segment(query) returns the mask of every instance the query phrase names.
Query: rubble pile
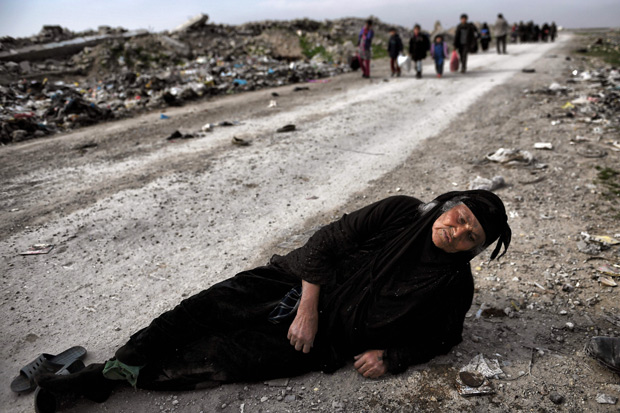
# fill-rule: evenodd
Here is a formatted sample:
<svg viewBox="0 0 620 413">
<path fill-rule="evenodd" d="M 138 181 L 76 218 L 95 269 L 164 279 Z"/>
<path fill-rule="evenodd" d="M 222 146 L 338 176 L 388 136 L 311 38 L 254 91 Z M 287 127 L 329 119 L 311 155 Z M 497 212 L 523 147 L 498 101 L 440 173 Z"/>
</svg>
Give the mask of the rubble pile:
<svg viewBox="0 0 620 413">
<path fill-rule="evenodd" d="M 136 32 L 100 27 L 97 36 L 92 32 L 74 33 L 56 26 L 46 26 L 40 34 L 29 39 L 0 38 L 0 143 L 4 144 L 39 137 L 108 119 L 125 117 L 141 110 L 181 105 L 185 102 L 206 97 L 303 82 L 332 76 L 349 70 L 348 63 L 356 50 L 357 35 L 364 21 L 354 18 L 320 22 L 307 19 L 288 21 L 269 21 L 249 23 L 238 26 L 207 24 L 207 15 L 199 15 L 173 31 L 160 33 Z M 34 45 L 46 42 L 59 42 L 38 47 L 59 51 L 54 57 L 35 61 L 25 60 L 39 50 Z M 377 20 L 377 46 L 384 49 L 388 26 Z M 78 52 L 63 57 L 68 43 L 80 45 Z"/>
<path fill-rule="evenodd" d="M 604 157 L 608 151 L 620 151 L 620 141 L 617 140 L 620 129 L 620 73 L 614 66 L 599 59 L 595 60 L 595 69 L 591 69 L 589 62 L 585 60 L 575 59 L 571 62 L 571 75 L 563 85 L 555 82 L 546 87 L 535 90 L 524 90 L 525 94 L 539 94 L 548 96 L 541 103 L 549 108 L 546 115 L 553 126 L 564 124 L 574 124 L 579 123 L 586 126 L 587 134 L 572 136 L 571 143 L 577 146 L 577 153 L 585 157 Z M 615 36 L 615 48 L 620 44 L 620 36 Z"/>
</svg>

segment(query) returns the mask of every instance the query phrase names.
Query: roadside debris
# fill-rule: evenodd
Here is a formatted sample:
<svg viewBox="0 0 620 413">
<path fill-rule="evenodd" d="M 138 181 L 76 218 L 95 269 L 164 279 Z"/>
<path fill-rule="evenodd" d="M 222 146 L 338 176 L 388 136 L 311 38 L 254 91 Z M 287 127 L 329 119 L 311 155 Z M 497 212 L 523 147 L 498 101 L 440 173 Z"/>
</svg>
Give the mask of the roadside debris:
<svg viewBox="0 0 620 413">
<path fill-rule="evenodd" d="M 170 135 L 165 139 L 171 141 L 171 140 L 184 139 L 190 139 L 195 137 L 193 134 L 189 133 L 187 133 L 185 134 L 177 130 Z"/>
<path fill-rule="evenodd" d="M 296 130 L 296 126 L 293 124 L 288 124 L 276 130 L 277 133 L 282 133 L 295 131 Z"/>
<path fill-rule="evenodd" d="M 232 144 L 240 146 L 249 146 L 250 144 L 250 142 L 243 139 L 239 138 L 233 136 L 232 140 Z"/>
<path fill-rule="evenodd" d="M 473 180 L 469 183 L 468 190 L 475 190 L 480 189 L 490 191 L 503 187 L 506 183 L 504 177 L 500 175 L 497 175 L 489 179 L 478 176 Z"/>
<path fill-rule="evenodd" d="M 2 38 L 0 45 L 0 143 L 4 144 L 36 138 L 107 120 L 124 118 L 143 111 L 180 105 L 199 99 L 290 84 L 311 83 L 325 83 L 333 76 L 350 70 L 348 64 L 356 49 L 350 38 L 356 36 L 364 20 L 352 18 L 320 22 L 307 19 L 248 23 L 236 26 L 209 23 L 207 15 L 200 14 L 171 32 L 151 33 L 145 30 L 132 32 L 119 28 L 100 27 L 98 31 L 75 33 L 57 26 L 45 26 L 40 35 L 25 39 Z M 379 45 L 382 28 L 387 33 L 387 25 L 376 20 Z M 292 91 L 308 91 L 310 87 L 299 85 Z M 31 53 L 26 48 L 31 48 L 41 55 Z M 315 45 L 311 50 L 302 45 Z M 50 55 L 48 49 L 56 51 Z"/>
<path fill-rule="evenodd" d="M 467 396 L 491 394 L 495 393 L 494 387 L 489 379 L 494 378 L 498 378 L 499 375 L 503 375 L 503 372 L 499 366 L 499 362 L 494 359 L 487 359 L 481 354 L 477 354 L 468 364 L 461 368 L 456 377 L 456 386 L 457 390 L 461 396 Z"/>
<path fill-rule="evenodd" d="M 610 395 L 600 393 L 596 395 L 596 399 L 597 403 L 602 404 L 607 404 L 614 405 L 618 402 L 618 398 Z"/>
<path fill-rule="evenodd" d="M 620 277 L 620 265 L 616 264 L 612 265 L 608 264 L 604 264 L 596 268 L 598 271 L 610 276 L 619 277 Z"/>
<path fill-rule="evenodd" d="M 40 244 L 35 244 L 29 247 L 28 250 L 21 252 L 20 255 L 34 255 L 47 254 L 54 248 L 54 244 L 48 244 L 42 243 Z"/>
<path fill-rule="evenodd" d="M 536 162 L 534 157 L 531 152 L 519 149 L 499 148 L 496 152 L 486 155 L 486 159 L 508 166 L 532 166 L 537 169 L 542 169 L 547 167 L 548 165 Z"/>
<path fill-rule="evenodd" d="M 537 142 L 534 144 L 534 148 L 537 149 L 553 150 L 553 145 L 552 143 L 544 142 Z"/>
</svg>

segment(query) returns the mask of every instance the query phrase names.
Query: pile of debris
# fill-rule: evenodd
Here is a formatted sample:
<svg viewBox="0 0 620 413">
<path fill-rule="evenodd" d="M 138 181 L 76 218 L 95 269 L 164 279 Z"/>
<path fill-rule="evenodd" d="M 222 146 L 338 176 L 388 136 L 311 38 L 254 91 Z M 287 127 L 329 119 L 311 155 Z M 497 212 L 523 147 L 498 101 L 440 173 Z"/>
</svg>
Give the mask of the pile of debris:
<svg viewBox="0 0 620 413">
<path fill-rule="evenodd" d="M 207 23 L 208 17 L 202 13 L 171 32 L 155 33 L 100 27 L 98 32 L 72 33 L 56 26 L 46 26 L 40 34 L 29 39 L 0 38 L 0 143 L 17 142 L 114 118 L 122 118 L 142 110 L 178 105 L 205 97 L 310 81 L 336 75 L 349 70 L 348 63 L 356 51 L 355 44 L 363 19 L 345 19 L 321 22 L 306 19 L 289 21 L 266 21 L 234 26 Z M 384 49 L 386 44 L 387 25 L 377 20 L 375 46 Z M 41 44 L 45 40 L 56 42 Z"/>
<path fill-rule="evenodd" d="M 618 133 L 620 129 L 620 73 L 614 66 L 599 59 L 594 60 L 596 69 L 586 66 L 586 60 L 576 59 L 572 61 L 571 76 L 566 80 L 565 84 L 553 83 L 547 87 L 535 90 L 524 90 L 525 94 L 540 94 L 548 96 L 541 103 L 550 108 L 546 115 L 553 126 L 564 124 L 582 123 L 588 126 L 589 134 L 571 136 L 571 143 L 576 145 L 577 153 L 585 157 L 604 157 L 608 151 L 620 151 L 620 142 Z M 616 33 L 614 43 L 617 51 L 620 44 L 620 34 Z"/>
</svg>

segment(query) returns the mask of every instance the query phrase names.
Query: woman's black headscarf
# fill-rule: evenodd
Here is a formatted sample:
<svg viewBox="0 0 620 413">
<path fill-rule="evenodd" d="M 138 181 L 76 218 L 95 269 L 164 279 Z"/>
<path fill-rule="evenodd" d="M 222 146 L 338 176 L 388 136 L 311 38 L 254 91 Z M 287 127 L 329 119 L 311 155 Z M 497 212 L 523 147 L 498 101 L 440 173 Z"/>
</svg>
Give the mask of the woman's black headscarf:
<svg viewBox="0 0 620 413">
<path fill-rule="evenodd" d="M 470 191 L 456 191 L 447 193 L 440 196 L 435 201 L 442 202 L 442 199 L 459 201 L 466 205 L 474 214 L 483 228 L 486 237 L 484 245 L 485 248 L 497 240 L 499 241 L 491 255 L 491 259 L 503 256 L 506 252 L 511 240 L 511 230 L 508 224 L 505 208 L 500 198 L 492 192 L 484 190 L 472 190 Z M 498 257 L 500 251 L 503 245 L 504 249 L 502 254 Z"/>
</svg>

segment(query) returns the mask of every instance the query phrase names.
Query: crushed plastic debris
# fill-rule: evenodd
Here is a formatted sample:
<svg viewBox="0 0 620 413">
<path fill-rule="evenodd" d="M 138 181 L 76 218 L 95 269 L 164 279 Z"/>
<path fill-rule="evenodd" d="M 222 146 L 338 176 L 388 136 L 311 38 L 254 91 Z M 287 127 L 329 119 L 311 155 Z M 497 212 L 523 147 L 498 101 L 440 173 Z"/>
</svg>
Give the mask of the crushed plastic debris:
<svg viewBox="0 0 620 413">
<path fill-rule="evenodd" d="M 612 265 L 608 264 L 604 264 L 597 267 L 597 271 L 598 271 L 607 275 L 616 277 L 620 277 L 620 265 L 616 264 Z"/>
<path fill-rule="evenodd" d="M 29 247 L 28 250 L 21 252 L 20 255 L 34 255 L 47 254 L 54 248 L 54 244 L 48 244 L 42 243 L 40 244 L 35 244 Z"/>
<path fill-rule="evenodd" d="M 500 175 L 497 175 L 489 179 L 478 176 L 473 180 L 469 184 L 468 189 L 472 190 L 479 189 L 490 191 L 503 187 L 506 183 L 504 177 Z"/>
<path fill-rule="evenodd" d="M 486 159 L 495 162 L 509 166 L 532 166 L 537 169 L 541 169 L 546 168 L 546 164 L 536 162 L 534 157 L 531 152 L 519 149 L 500 148 L 496 152 L 486 155 Z"/>
<path fill-rule="evenodd" d="M 537 142 L 534 144 L 534 148 L 537 149 L 542 149 L 551 150 L 553 149 L 553 145 L 552 143 L 544 142 Z"/>
<path fill-rule="evenodd" d="M 499 362 L 495 359 L 486 359 L 482 354 L 478 354 L 466 365 L 462 367 L 456 377 L 456 388 L 460 395 L 467 396 L 490 394 L 496 393 L 494 387 L 489 379 L 496 378 L 504 373 L 499 366 Z"/>
</svg>

